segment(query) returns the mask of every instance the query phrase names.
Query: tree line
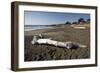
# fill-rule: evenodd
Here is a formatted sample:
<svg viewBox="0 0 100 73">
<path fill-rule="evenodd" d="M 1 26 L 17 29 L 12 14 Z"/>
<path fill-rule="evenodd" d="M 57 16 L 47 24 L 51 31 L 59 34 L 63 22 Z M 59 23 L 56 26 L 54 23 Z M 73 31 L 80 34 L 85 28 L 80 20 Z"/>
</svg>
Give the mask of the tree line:
<svg viewBox="0 0 100 73">
<path fill-rule="evenodd" d="M 79 18 L 78 21 L 70 22 L 68 21 L 64 24 L 85 24 L 83 23 L 89 24 L 90 23 L 90 19 L 86 19 L 86 20 L 83 18 Z"/>
</svg>

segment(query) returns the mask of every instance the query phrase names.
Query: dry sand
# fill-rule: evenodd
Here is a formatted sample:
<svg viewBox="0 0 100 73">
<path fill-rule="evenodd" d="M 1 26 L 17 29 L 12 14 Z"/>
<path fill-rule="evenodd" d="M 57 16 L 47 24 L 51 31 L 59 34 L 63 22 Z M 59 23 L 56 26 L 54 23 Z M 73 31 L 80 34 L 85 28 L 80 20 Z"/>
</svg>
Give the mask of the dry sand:
<svg viewBox="0 0 100 73">
<path fill-rule="evenodd" d="M 57 27 L 45 29 L 40 29 L 31 31 L 27 31 L 23 32 L 25 33 L 24 39 L 25 39 L 24 43 L 25 41 L 24 47 L 25 45 L 24 56 L 25 56 L 24 60 L 27 61 L 38 61 L 51 60 L 55 60 L 70 59 L 85 59 L 90 58 L 90 29 L 88 26 L 87 28 L 83 30 L 84 29 L 75 29 L 70 26 L 70 25 L 66 25 L 62 27 Z M 57 47 L 48 45 L 32 45 L 31 42 L 33 38 L 34 34 L 35 35 L 41 34 L 40 33 L 44 35 L 47 38 L 48 37 L 58 41 L 66 42 L 67 41 L 77 42 L 81 44 L 83 44 L 87 46 L 87 48 L 68 49 L 64 48 Z"/>
</svg>

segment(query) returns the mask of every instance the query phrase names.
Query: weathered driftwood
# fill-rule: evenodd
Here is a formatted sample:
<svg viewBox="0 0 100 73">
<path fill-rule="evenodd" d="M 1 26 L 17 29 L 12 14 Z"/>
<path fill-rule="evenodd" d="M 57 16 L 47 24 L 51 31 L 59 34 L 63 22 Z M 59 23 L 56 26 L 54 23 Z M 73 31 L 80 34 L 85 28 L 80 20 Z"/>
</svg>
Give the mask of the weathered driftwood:
<svg viewBox="0 0 100 73">
<path fill-rule="evenodd" d="M 31 42 L 33 45 L 37 43 L 38 44 L 42 44 L 51 45 L 59 47 L 64 47 L 68 49 L 72 49 L 81 48 L 85 48 L 87 46 L 83 45 L 82 45 L 78 43 L 67 41 L 69 42 L 62 42 L 53 40 L 50 38 L 42 38 L 42 36 L 40 35 L 38 36 L 34 36 L 32 42 Z"/>
</svg>

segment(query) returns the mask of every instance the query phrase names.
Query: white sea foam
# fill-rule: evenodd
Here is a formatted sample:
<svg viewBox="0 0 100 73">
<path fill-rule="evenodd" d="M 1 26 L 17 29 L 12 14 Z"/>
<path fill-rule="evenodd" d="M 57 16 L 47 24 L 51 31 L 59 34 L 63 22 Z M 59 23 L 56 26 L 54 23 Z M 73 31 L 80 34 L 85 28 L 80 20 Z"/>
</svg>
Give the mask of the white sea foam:
<svg viewBox="0 0 100 73">
<path fill-rule="evenodd" d="M 24 26 L 24 31 L 30 31 L 34 30 L 47 28 L 52 28 L 49 26 L 41 25 L 43 26 L 39 25 L 31 25 L 33 26 L 30 25 L 28 26 Z"/>
</svg>

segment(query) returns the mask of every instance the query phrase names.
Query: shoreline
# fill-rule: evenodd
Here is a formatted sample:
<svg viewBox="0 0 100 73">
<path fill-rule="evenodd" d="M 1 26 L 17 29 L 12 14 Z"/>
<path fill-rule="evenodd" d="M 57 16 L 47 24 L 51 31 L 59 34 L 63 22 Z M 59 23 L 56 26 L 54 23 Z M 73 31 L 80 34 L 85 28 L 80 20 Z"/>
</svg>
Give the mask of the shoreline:
<svg viewBox="0 0 100 73">
<path fill-rule="evenodd" d="M 24 31 L 24 35 L 26 36 L 30 35 L 28 36 L 33 35 L 35 35 L 46 32 L 47 31 L 54 29 L 60 28 L 62 27 L 57 27 L 53 26 L 55 27 L 43 28 L 44 29 L 40 28 L 42 29 L 37 29 L 28 31 Z M 33 33 L 33 34 L 32 35 L 32 33 Z"/>
<path fill-rule="evenodd" d="M 24 30 L 24 31 L 28 32 L 26 31 L 31 31 L 44 29 L 52 28 L 54 27 L 48 27 L 50 26 L 46 27 L 38 27 L 34 28 L 36 27 L 28 29 L 27 28 L 29 27 L 25 27 Z"/>
</svg>

